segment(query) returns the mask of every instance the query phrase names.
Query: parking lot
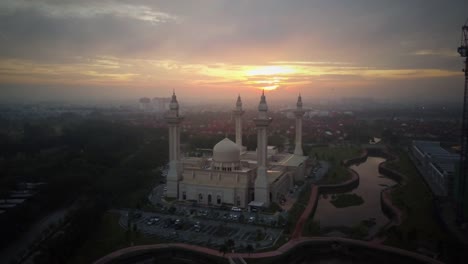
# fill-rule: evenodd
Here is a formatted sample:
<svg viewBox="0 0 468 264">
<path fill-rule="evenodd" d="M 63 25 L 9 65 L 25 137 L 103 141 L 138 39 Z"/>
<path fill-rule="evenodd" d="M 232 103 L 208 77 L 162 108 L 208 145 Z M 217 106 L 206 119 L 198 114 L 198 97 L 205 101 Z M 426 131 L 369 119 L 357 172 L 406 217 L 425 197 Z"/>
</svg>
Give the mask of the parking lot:
<svg viewBox="0 0 468 264">
<path fill-rule="evenodd" d="M 232 239 L 235 243 L 235 249 L 244 249 L 247 245 L 251 245 L 256 249 L 271 247 L 281 235 L 288 215 L 286 211 L 270 214 L 262 212 L 250 212 L 235 208 L 225 208 L 200 206 L 195 203 L 174 201 L 169 202 L 164 199 L 167 188 L 163 183 L 154 188 L 147 198 L 155 208 L 150 211 L 136 211 L 131 222 L 136 225 L 138 230 L 148 236 L 155 236 L 178 242 L 183 242 L 216 248 L 223 244 L 228 239 Z M 321 179 L 328 169 L 328 164 L 323 162 L 306 177 L 306 184 Z M 293 189 L 287 196 L 286 203 L 281 206 L 288 211 L 293 204 L 304 185 Z M 120 225 L 124 228 L 128 227 L 129 211 L 121 210 Z"/>
<path fill-rule="evenodd" d="M 208 219 L 208 214 L 207 210 L 199 210 L 191 214 L 185 215 L 169 214 L 139 211 L 133 213 L 131 223 L 136 225 L 139 231 L 148 236 L 156 236 L 170 240 L 212 247 L 217 247 L 223 244 L 227 239 L 231 239 L 236 243 L 234 248 L 239 249 L 244 248 L 249 244 L 256 248 L 263 248 L 272 246 L 281 234 L 283 229 L 256 225 L 239 223 L 239 218 L 242 212 L 231 212 L 224 220 L 224 213 L 219 220 Z M 129 215 L 129 211 L 121 210 L 120 225 L 124 228 L 128 228 Z M 252 222 L 257 221 L 255 216 L 248 216 L 247 223 L 250 218 Z"/>
</svg>

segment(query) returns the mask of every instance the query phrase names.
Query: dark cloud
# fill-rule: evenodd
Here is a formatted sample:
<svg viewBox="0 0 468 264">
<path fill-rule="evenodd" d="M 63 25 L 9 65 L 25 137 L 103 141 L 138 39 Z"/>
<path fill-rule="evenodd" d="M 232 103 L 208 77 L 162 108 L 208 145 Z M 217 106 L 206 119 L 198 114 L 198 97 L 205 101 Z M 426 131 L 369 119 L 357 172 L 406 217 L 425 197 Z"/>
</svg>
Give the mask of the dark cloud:
<svg viewBox="0 0 468 264">
<path fill-rule="evenodd" d="M 35 5 L 27 6 L 0 16 L 0 32 L 8 41 L 2 42 L 2 56 L 14 56 L 46 58 L 101 54 L 122 56 L 149 55 L 157 57 L 184 57 L 208 61 L 239 58 L 243 53 L 276 52 L 276 56 L 265 56 L 269 59 L 273 57 L 300 59 L 322 59 L 384 64 L 396 57 L 406 65 L 414 59 L 403 56 L 419 49 L 451 48 L 456 45 L 460 25 L 463 21 L 463 10 L 468 10 L 468 4 L 463 1 L 356 1 L 252 1 L 209 1 L 104 1 L 109 11 L 86 16 L 73 16 L 71 10 L 79 8 L 75 1 L 45 1 L 49 7 L 62 6 L 52 10 Z M 130 16 L 126 17 L 114 9 L 132 6 L 179 17 L 181 21 L 156 24 Z M 92 5 L 94 1 L 82 1 L 83 6 Z M 47 10 L 54 11 L 54 15 L 46 14 Z M 61 11 L 63 16 L 56 14 Z"/>
<path fill-rule="evenodd" d="M 432 69 L 457 70 L 461 68 L 461 60 L 444 52 L 417 52 L 455 50 L 459 44 L 460 28 L 467 16 L 468 1 L 404 0 L 383 1 L 367 0 L 342 1 L 336 0 L 300 0 L 294 1 L 272 0 L 214 0 L 196 1 L 174 0 L 105 0 L 101 1 L 87 0 L 39 0 L 35 1 L 17 0 L 5 0 L 0 3 L 0 60 L 11 59 L 27 60 L 39 63 L 70 63 L 100 56 L 112 56 L 118 58 L 141 58 L 155 60 L 176 60 L 183 63 L 204 64 L 219 62 L 230 64 L 267 64 L 272 61 L 306 61 L 349 62 L 354 66 L 381 69 Z M 331 74 L 320 78 L 330 78 L 336 81 L 359 81 L 360 76 L 347 76 Z M 296 76 L 294 81 L 314 81 L 318 77 Z M 410 84 L 423 89 L 423 80 Z"/>
</svg>

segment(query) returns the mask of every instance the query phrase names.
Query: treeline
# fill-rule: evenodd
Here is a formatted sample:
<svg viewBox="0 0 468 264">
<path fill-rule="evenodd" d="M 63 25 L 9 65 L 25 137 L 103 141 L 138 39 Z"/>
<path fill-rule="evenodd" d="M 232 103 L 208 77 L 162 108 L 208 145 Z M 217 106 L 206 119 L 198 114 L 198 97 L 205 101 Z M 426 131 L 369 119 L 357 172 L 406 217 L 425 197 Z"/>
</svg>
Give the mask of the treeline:
<svg viewBox="0 0 468 264">
<path fill-rule="evenodd" d="M 216 135 L 193 135 L 190 137 L 183 133 L 181 136 L 181 143 L 187 146 L 187 152 L 194 151 L 198 148 L 208 149 L 212 149 L 216 144 L 227 136 L 227 137 L 233 141 L 235 141 L 235 134 L 231 134 L 223 135 L 220 134 Z M 242 140 L 243 146 L 246 146 L 248 151 L 255 151 L 257 147 L 257 133 L 249 133 L 251 134 L 244 133 Z M 281 150 L 283 150 L 286 137 L 280 134 L 276 133 L 272 133 L 268 135 L 268 146 L 277 146 Z"/>
<path fill-rule="evenodd" d="M 0 246 L 4 245 L 22 233 L 33 222 L 44 216 L 48 212 L 75 204 L 77 200 L 89 201 L 78 209 L 81 214 L 73 214 L 73 218 L 89 214 L 93 220 L 89 222 L 77 219 L 72 221 L 84 235 L 93 231 L 95 222 L 108 207 L 137 207 L 142 205 L 150 189 L 159 181 L 160 173 L 157 168 L 165 164 L 167 160 L 168 146 L 166 129 L 146 128 L 102 120 L 80 120 L 73 122 L 58 120 L 24 125 L 24 134 L 20 137 L 12 138 L 4 135 L 1 142 L 8 145 L 7 150 L 1 152 L 0 175 L 1 190 L 0 194 L 2 199 L 20 182 L 46 182 L 40 192 L 22 206 L 6 214 L 1 226 L 2 236 Z M 72 244 L 76 246 L 82 239 L 70 239 L 76 235 L 67 228 L 65 228 L 61 237 L 77 242 Z M 55 243 L 59 246 L 63 243 Z"/>
<path fill-rule="evenodd" d="M 42 233 L 40 237 L 36 238 L 35 242 L 29 246 L 29 250 L 15 260 L 21 263 L 22 261 L 31 260 L 35 263 L 67 263 L 71 256 L 74 256 L 80 247 L 95 230 L 89 227 L 95 226 L 103 216 L 102 212 L 106 209 L 105 203 L 98 198 L 96 199 L 92 198 L 80 201 L 76 209 L 72 210 L 57 224 L 52 225 Z"/>
</svg>

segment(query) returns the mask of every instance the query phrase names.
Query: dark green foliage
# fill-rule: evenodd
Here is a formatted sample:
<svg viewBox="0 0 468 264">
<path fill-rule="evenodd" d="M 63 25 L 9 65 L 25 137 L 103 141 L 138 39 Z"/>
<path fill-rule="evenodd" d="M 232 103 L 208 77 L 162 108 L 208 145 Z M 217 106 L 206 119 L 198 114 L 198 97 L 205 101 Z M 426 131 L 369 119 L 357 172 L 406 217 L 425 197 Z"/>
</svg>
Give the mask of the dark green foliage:
<svg viewBox="0 0 468 264">
<path fill-rule="evenodd" d="M 323 147 L 314 147 L 309 150 L 310 154 L 319 157 L 320 160 L 325 160 L 329 162 L 330 166 L 329 170 L 324 178 L 320 182 L 320 184 L 338 184 L 350 179 L 351 176 L 350 173 L 344 165 L 343 167 L 342 161 L 348 159 L 354 158 L 360 155 L 362 150 L 356 147 L 330 147 L 327 146 Z"/>
<path fill-rule="evenodd" d="M 0 165 L 0 195 L 3 196 L 9 192 L 17 182 L 33 182 L 38 181 L 47 183 L 33 200 L 28 202 L 18 215 L 11 217 L 11 225 L 7 222 L 4 227 L 21 225 L 22 229 L 10 228 L 11 232 L 2 229 L 2 242 L 16 236 L 32 222 L 55 209 L 69 206 L 77 201 L 89 201 L 93 206 L 80 202 L 78 210 L 83 209 L 82 215 L 88 215 L 91 221 L 97 221 L 106 209 L 112 206 L 137 208 L 145 205 L 147 194 L 158 180 L 160 172 L 156 169 L 167 161 L 167 132 L 164 128 L 154 129 L 128 125 L 121 123 L 102 120 L 84 120 L 78 119 L 73 122 L 69 121 L 55 120 L 44 121 L 39 124 L 26 124 L 24 136 L 16 139 L 0 136 L 0 140 L 9 142 L 9 149 L 0 153 L 4 158 Z M 49 257 L 59 262 L 60 257 L 55 258 L 56 252 L 64 241 L 78 247 L 89 234 L 96 230 L 96 225 L 79 218 L 80 214 L 73 214 L 70 225 L 61 229 L 59 238 L 46 243 L 50 249 L 45 254 L 53 254 Z M 74 234 L 74 225 L 80 226 L 80 234 Z"/>
<path fill-rule="evenodd" d="M 388 237 L 386 244 L 397 246 L 413 250 L 418 247 L 418 240 L 434 241 L 436 239 L 446 242 L 447 238 L 446 234 L 440 227 L 433 215 L 435 209 L 432 195 L 427 185 L 426 185 L 409 158 L 408 154 L 400 150 L 398 153 L 399 160 L 386 164 L 386 166 L 403 174 L 404 176 L 403 184 L 399 186 L 391 192 L 392 203 L 400 209 L 404 214 L 403 222 L 400 226 L 392 228 L 388 233 Z"/>
<path fill-rule="evenodd" d="M 268 208 L 264 209 L 263 212 L 268 213 L 274 214 L 274 213 L 283 211 L 283 210 L 277 203 L 273 202 L 271 202 Z"/>
<path fill-rule="evenodd" d="M 307 221 L 303 231 L 305 236 L 319 236 L 321 235 L 320 222 L 318 221 Z"/>
<path fill-rule="evenodd" d="M 364 200 L 359 195 L 352 193 L 354 194 L 337 194 L 331 201 L 331 202 L 334 206 L 338 208 L 342 208 L 352 206 L 356 206 L 360 205 L 364 203 Z"/>
<path fill-rule="evenodd" d="M 288 212 L 288 216 L 287 225 L 285 229 L 286 234 L 287 233 L 291 233 L 294 229 L 297 221 L 307 205 L 311 192 L 311 186 L 309 185 L 305 185 L 307 186 L 304 186 L 296 202 L 293 206 Z"/>
</svg>

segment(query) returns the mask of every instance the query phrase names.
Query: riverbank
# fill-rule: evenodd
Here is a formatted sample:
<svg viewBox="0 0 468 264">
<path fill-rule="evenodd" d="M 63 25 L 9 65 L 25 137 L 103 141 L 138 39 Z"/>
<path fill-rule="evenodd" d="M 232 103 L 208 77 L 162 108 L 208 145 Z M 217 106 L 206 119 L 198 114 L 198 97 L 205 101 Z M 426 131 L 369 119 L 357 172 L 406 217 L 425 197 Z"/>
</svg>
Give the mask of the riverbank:
<svg viewBox="0 0 468 264">
<path fill-rule="evenodd" d="M 384 244 L 411 250 L 422 250 L 436 254 L 443 254 L 445 258 L 450 258 L 452 254 L 448 254 L 456 245 L 448 233 L 443 228 L 438 221 L 437 209 L 435 205 L 435 200 L 429 188 L 416 169 L 410 159 L 407 153 L 402 150 L 395 150 L 394 158 L 390 160 L 381 166 L 382 172 L 400 182 L 398 186 L 391 190 L 389 195 L 392 203 L 402 212 L 401 223 L 390 227 L 385 233 L 386 239 Z"/>
<path fill-rule="evenodd" d="M 381 186 L 389 186 L 377 193 L 377 197 L 374 197 L 365 191 L 361 194 L 367 197 L 363 206 L 370 208 L 361 210 L 368 210 L 374 206 L 378 206 L 380 214 L 374 215 L 370 218 L 365 217 L 360 221 L 355 217 L 351 226 L 341 226 L 339 221 L 331 225 L 336 226 L 336 232 L 332 232 L 333 228 L 327 228 L 326 224 L 330 225 L 329 221 L 324 222 L 326 226 L 321 228 L 321 220 L 315 217 L 316 210 L 309 216 L 304 233 L 305 236 L 312 236 L 323 235 L 326 229 L 330 234 L 343 233 L 351 237 L 366 240 L 371 240 L 381 243 L 383 239 L 374 239 L 383 233 L 390 227 L 401 223 L 402 213 L 392 202 L 390 194 L 391 190 L 397 187 L 401 179 L 395 179 L 396 177 L 389 176 L 392 182 L 378 180 L 374 179 L 372 184 L 377 184 Z M 359 165 L 368 161 L 371 155 L 374 164 L 376 157 L 387 159 L 393 159 L 389 153 L 384 152 L 384 148 L 380 147 L 377 149 L 364 149 L 358 156 L 341 161 L 341 164 L 346 167 L 351 176 L 350 179 L 339 184 L 318 184 L 319 194 L 340 194 L 349 192 L 359 187 L 361 179 L 358 173 L 351 168 L 354 165 Z M 343 211 L 338 211 L 342 213 L 335 216 L 341 219 L 344 212 L 354 212 L 351 216 L 356 216 L 356 208 L 346 208 L 346 205 Z M 320 209 L 320 211 L 324 210 L 328 214 L 332 212 L 331 205 L 327 204 L 326 209 Z M 376 172 L 382 173 L 381 167 L 385 161 L 376 165 Z M 318 206 L 318 196 L 314 206 L 315 210 Z M 369 216 L 369 213 L 358 213 L 358 215 Z M 369 183 L 365 183 L 366 188 L 370 188 Z M 361 170 L 366 167 L 360 167 L 353 167 Z"/>
</svg>

